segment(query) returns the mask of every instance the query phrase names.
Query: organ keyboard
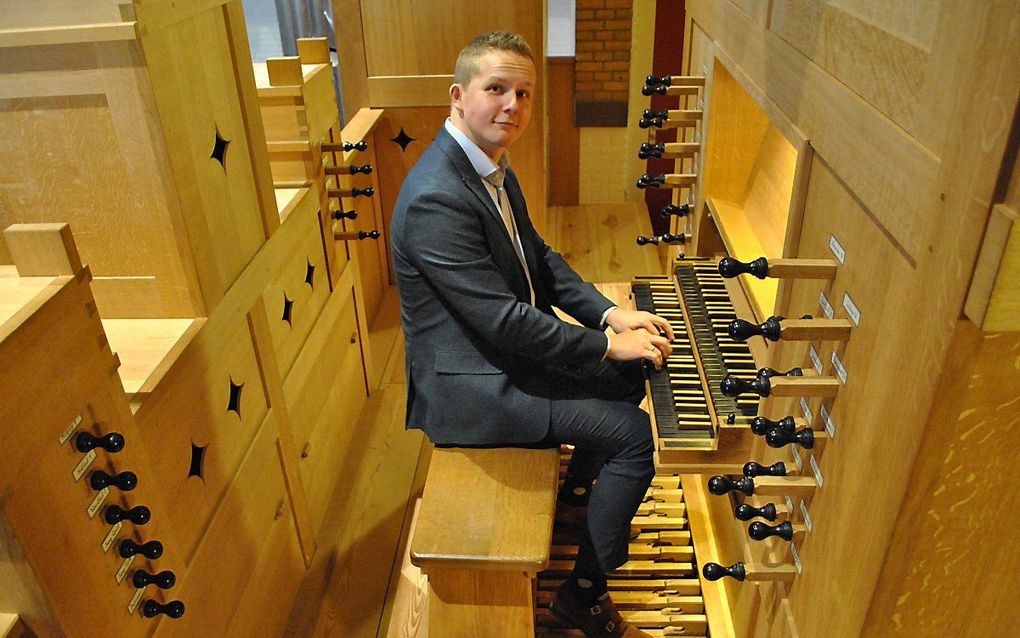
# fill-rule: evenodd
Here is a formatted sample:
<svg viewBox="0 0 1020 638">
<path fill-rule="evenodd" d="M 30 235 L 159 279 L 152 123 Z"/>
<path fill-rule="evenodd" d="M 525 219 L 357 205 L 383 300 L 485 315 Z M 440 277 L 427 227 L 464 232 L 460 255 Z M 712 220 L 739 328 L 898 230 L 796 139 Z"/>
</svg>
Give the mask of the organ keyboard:
<svg viewBox="0 0 1020 638">
<path fill-rule="evenodd" d="M 675 262 L 672 276 L 639 277 L 632 284 L 632 294 L 636 308 L 657 314 L 669 321 L 675 333 L 674 349 L 661 370 L 648 370 L 648 391 L 658 454 L 660 463 L 682 463 L 688 450 L 716 450 L 725 428 L 745 429 L 757 414 L 760 397 L 749 395 L 730 397 L 721 392 L 721 382 L 729 376 L 750 382 L 756 378 L 756 364 L 749 346 L 730 337 L 726 328 L 737 316 L 715 260 L 692 257 Z"/>
</svg>

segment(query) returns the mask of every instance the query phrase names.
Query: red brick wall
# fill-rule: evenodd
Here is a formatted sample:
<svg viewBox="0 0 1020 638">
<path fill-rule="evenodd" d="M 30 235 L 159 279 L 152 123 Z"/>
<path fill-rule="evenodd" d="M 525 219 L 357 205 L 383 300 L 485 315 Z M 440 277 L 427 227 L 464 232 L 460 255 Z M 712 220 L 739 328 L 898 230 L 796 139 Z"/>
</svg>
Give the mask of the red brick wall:
<svg viewBox="0 0 1020 638">
<path fill-rule="evenodd" d="M 631 32 L 632 0 L 576 0 L 575 99 L 579 102 L 627 102 L 628 96 Z"/>
</svg>

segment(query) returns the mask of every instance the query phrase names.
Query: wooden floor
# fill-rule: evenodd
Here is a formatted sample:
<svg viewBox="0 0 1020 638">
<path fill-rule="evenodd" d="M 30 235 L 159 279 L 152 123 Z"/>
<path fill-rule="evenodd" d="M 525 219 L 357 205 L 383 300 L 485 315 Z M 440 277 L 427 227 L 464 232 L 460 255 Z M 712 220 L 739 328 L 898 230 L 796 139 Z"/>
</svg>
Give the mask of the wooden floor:
<svg viewBox="0 0 1020 638">
<path fill-rule="evenodd" d="M 345 467 L 334 494 L 332 506 L 319 537 L 316 555 L 296 598 L 284 636 L 296 638 L 424 638 L 427 634 L 427 605 L 423 575 L 409 563 L 407 544 L 417 501 L 421 494 L 431 448 L 420 432 L 404 430 L 404 404 L 407 390 L 404 384 L 403 347 L 395 288 L 389 290 L 379 313 L 372 321 L 371 336 L 374 373 L 378 384 L 361 415 L 356 431 L 363 451 L 358 463 Z M 662 273 L 658 247 L 636 245 L 635 236 L 651 234 L 645 206 L 621 204 L 549 208 L 545 238 L 585 279 L 603 284 L 626 283 L 636 276 Z M 626 286 L 600 286 L 614 297 L 626 294 Z"/>
</svg>

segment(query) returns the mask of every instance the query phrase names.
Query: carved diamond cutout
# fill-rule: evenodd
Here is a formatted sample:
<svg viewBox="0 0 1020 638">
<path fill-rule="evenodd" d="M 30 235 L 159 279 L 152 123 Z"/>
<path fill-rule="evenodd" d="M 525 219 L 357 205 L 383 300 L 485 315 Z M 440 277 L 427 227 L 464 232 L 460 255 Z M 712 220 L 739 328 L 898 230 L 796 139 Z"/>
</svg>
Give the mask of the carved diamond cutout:
<svg viewBox="0 0 1020 638">
<path fill-rule="evenodd" d="M 415 141 L 415 138 L 410 137 L 402 127 L 397 136 L 391 139 L 392 142 L 396 143 L 401 146 L 402 151 L 406 151 L 406 147 L 412 142 Z"/>
<path fill-rule="evenodd" d="M 191 461 L 188 476 L 189 478 L 193 476 L 203 479 L 204 461 L 204 457 L 207 446 L 197 446 L 192 441 L 191 448 L 192 446 Z"/>
<path fill-rule="evenodd" d="M 307 263 L 305 281 L 310 287 L 314 289 L 314 275 L 315 267 L 309 260 Z"/>
<path fill-rule="evenodd" d="M 235 384 L 231 378 L 230 381 L 230 393 L 227 410 L 235 412 L 240 418 L 240 403 L 243 384 Z"/>
<path fill-rule="evenodd" d="M 221 137 L 218 130 L 216 132 L 214 148 L 210 156 L 211 158 L 216 160 L 225 168 L 225 157 L 227 148 L 230 142 Z"/>
<path fill-rule="evenodd" d="M 294 301 L 288 298 L 285 293 L 284 298 L 284 306 L 283 311 L 282 320 L 286 322 L 290 325 L 292 325 L 292 313 L 293 305 Z"/>
</svg>

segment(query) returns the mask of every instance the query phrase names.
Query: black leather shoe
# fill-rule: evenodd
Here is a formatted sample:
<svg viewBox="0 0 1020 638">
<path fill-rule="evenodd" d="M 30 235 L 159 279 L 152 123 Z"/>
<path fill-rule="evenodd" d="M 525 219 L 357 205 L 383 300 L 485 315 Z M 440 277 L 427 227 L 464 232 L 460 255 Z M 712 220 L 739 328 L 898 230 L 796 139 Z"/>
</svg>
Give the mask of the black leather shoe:
<svg viewBox="0 0 1020 638">
<path fill-rule="evenodd" d="M 620 614 L 608 593 L 599 598 L 594 604 L 588 604 L 580 600 L 573 588 L 565 584 L 555 593 L 549 609 L 556 618 L 566 625 L 580 629 L 587 638 L 651 638 L 649 635 L 623 620 Z"/>
</svg>

